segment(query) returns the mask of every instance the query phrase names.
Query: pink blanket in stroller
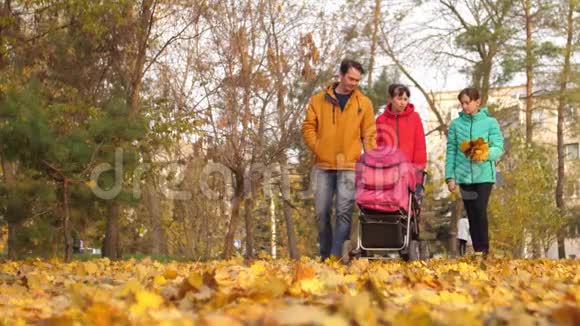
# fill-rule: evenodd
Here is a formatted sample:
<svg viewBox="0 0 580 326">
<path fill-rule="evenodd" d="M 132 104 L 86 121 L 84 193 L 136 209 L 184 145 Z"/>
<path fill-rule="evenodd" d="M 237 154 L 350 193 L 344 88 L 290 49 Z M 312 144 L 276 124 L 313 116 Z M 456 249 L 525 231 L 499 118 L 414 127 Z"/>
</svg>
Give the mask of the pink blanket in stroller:
<svg viewBox="0 0 580 326">
<path fill-rule="evenodd" d="M 409 208 L 409 193 L 414 190 L 417 183 L 417 171 L 414 165 L 406 160 L 405 156 L 396 148 L 384 146 L 377 148 L 362 155 L 357 163 L 356 168 L 355 184 L 356 188 L 355 200 L 360 207 L 377 211 L 386 212 L 396 212 L 403 211 L 407 212 Z"/>
</svg>

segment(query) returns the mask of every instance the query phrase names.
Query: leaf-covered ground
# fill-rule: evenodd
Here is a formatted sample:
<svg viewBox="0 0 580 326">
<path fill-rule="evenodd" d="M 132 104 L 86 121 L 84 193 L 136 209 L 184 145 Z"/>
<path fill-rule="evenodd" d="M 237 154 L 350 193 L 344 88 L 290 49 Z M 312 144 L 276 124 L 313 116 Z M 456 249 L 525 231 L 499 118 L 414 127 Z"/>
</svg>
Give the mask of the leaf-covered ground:
<svg viewBox="0 0 580 326">
<path fill-rule="evenodd" d="M 307 259 L 296 262 L 285 260 L 257 260 L 249 263 L 239 259 L 206 263 L 174 263 L 164 264 L 149 260 L 112 262 L 106 259 L 65 264 L 57 261 L 36 260 L 0 263 L 0 324 L 95 325 L 131 324 L 136 325 L 162 324 L 167 325 L 274 325 L 297 324 L 334 325 L 371 325 L 382 324 L 405 325 L 497 325 L 508 324 L 519 325 L 580 325 L 580 260 L 522 260 L 486 259 L 474 258 L 407 263 L 398 260 L 384 261 L 357 260 L 346 266 L 338 262 L 321 263 Z"/>
</svg>

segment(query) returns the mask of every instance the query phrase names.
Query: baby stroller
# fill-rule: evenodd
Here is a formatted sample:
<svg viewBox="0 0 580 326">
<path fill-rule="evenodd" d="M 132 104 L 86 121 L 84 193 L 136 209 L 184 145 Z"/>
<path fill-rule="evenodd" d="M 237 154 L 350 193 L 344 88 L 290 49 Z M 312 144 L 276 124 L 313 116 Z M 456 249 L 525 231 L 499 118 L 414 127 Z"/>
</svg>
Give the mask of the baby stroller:
<svg viewBox="0 0 580 326">
<path fill-rule="evenodd" d="M 355 180 L 356 192 L 355 199 L 360 211 L 357 229 L 357 241 L 348 240 L 344 242 L 342 256 L 344 262 L 348 262 L 353 257 L 364 257 L 372 259 L 384 259 L 391 253 L 398 252 L 401 258 L 408 261 L 420 260 L 419 223 L 420 209 L 418 200 L 414 196 L 415 188 L 418 183 L 424 184 L 424 172 L 417 170 L 413 164 L 408 162 L 400 151 L 391 147 L 381 147 L 363 154 L 357 163 Z"/>
</svg>

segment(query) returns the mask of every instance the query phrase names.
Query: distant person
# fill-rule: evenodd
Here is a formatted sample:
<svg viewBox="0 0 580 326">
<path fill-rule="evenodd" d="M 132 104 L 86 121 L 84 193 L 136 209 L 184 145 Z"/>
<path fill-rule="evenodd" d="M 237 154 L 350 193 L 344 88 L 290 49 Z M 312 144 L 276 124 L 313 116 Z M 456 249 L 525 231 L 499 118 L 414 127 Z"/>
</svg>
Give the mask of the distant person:
<svg viewBox="0 0 580 326">
<path fill-rule="evenodd" d="M 74 240 L 73 238 L 73 252 L 74 254 L 78 254 L 82 253 L 83 249 L 83 241 L 80 239 L 75 238 Z"/>
<path fill-rule="evenodd" d="M 377 147 L 388 146 L 401 151 L 405 156 L 408 162 L 412 163 L 417 172 L 415 192 L 417 198 L 421 199 L 424 193 L 423 184 L 423 176 L 426 165 L 426 157 L 427 159 L 425 134 L 421 118 L 415 110 L 414 106 L 409 99 L 411 95 L 409 88 L 401 84 L 391 84 L 388 88 L 389 101 L 385 107 L 383 113 L 378 116 L 376 120 L 377 136 Z"/>
<path fill-rule="evenodd" d="M 463 257 L 466 253 L 467 245 L 471 243 L 471 240 L 469 232 L 469 222 L 466 215 L 464 215 L 458 220 L 457 227 L 457 236 L 459 248 L 459 255 Z"/>
<path fill-rule="evenodd" d="M 463 110 L 449 125 L 446 153 L 445 176 L 449 191 L 452 192 L 459 186 L 469 222 L 469 229 L 475 253 L 487 254 L 489 250 L 487 207 L 493 185 L 496 181 L 496 162 L 502 155 L 504 151 L 504 140 L 497 120 L 490 115 L 487 107 L 480 107 L 481 103 L 479 91 L 475 88 L 464 88 L 457 96 Z"/>
<path fill-rule="evenodd" d="M 351 224 L 355 198 L 354 175 L 355 164 L 363 150 L 368 151 L 376 148 L 376 133 L 372 101 L 361 92 L 357 86 L 364 71 L 362 65 L 357 61 L 346 59 L 340 64 L 339 82 L 330 86 L 310 99 L 302 129 L 303 140 L 316 157 L 314 171 L 315 197 L 315 211 L 318 225 L 320 254 L 323 260 L 331 256 L 340 257 L 344 241 L 350 239 Z M 336 224 L 334 229 L 331 225 L 331 208 L 336 206 Z M 333 203 L 336 195 L 336 204 Z"/>
</svg>

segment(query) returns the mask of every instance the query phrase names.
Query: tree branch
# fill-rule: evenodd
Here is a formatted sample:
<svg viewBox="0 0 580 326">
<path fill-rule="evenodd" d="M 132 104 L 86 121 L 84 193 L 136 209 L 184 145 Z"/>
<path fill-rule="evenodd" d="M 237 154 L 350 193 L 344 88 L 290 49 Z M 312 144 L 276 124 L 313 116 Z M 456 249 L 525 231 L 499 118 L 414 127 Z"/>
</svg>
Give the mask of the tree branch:
<svg viewBox="0 0 580 326">
<path fill-rule="evenodd" d="M 408 71 L 396 56 L 392 48 L 391 48 L 384 30 L 381 25 L 381 30 L 383 37 L 384 42 L 379 43 L 384 52 L 388 55 L 402 73 L 416 86 L 423 95 L 427 101 L 430 109 L 435 114 L 438 121 L 440 125 L 445 126 L 443 130 L 447 137 L 447 125 L 443 119 L 434 101 L 434 97 L 431 97 L 422 86 Z"/>
<path fill-rule="evenodd" d="M 471 59 L 461 55 L 445 51 L 436 51 L 435 54 L 441 54 L 459 59 L 464 60 L 473 64 L 476 64 L 478 61 Z"/>
</svg>

